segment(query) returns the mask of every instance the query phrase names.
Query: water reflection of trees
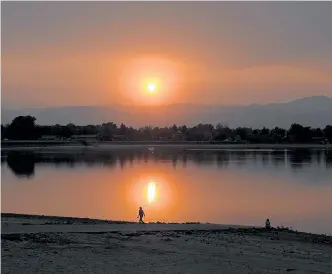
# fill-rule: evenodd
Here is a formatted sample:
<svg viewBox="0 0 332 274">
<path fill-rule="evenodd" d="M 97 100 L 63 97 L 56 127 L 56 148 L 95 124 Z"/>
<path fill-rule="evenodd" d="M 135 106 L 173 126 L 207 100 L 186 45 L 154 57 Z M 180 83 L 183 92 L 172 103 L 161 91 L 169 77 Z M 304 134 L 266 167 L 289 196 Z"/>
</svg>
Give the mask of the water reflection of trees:
<svg viewBox="0 0 332 274">
<path fill-rule="evenodd" d="M 311 164 L 313 160 L 313 156 L 315 152 L 319 152 L 317 151 L 313 151 L 309 149 L 295 149 L 290 152 L 292 153 L 287 153 L 289 163 L 290 163 L 293 168 L 298 168 L 303 166 L 303 164 Z M 315 159 L 317 160 L 317 156 Z"/>
<path fill-rule="evenodd" d="M 293 169 L 302 168 L 314 162 L 319 165 L 323 164 L 328 168 L 332 167 L 332 151 L 323 150 L 296 149 L 287 151 L 283 150 L 268 151 L 248 150 L 197 151 L 189 151 L 177 150 L 173 151 L 166 149 L 157 149 L 152 152 L 148 150 L 123 149 L 115 151 L 88 151 L 73 153 L 21 153 L 17 152 L 3 153 L 2 158 L 2 163 L 7 162 L 8 167 L 18 176 L 24 176 L 28 177 L 33 175 L 35 171 L 35 165 L 52 164 L 58 167 L 65 166 L 69 168 L 74 168 L 79 165 L 85 165 L 89 167 L 100 166 L 105 166 L 109 168 L 113 168 L 119 165 L 122 169 L 128 162 L 131 166 L 135 161 L 140 162 L 148 162 L 152 161 L 157 163 L 164 162 L 171 163 L 175 169 L 179 163 L 185 167 L 190 163 L 200 166 L 207 166 L 214 165 L 220 168 L 226 167 L 232 164 L 239 167 L 251 164 L 267 166 L 267 165 L 282 166 L 288 165 Z"/>
<path fill-rule="evenodd" d="M 332 166 L 332 151 L 330 150 L 326 150 L 325 149 L 323 158 L 327 168 L 331 168 Z"/>
<path fill-rule="evenodd" d="M 12 170 L 14 174 L 20 177 L 30 177 L 34 175 L 35 169 L 35 155 L 33 154 L 21 154 L 11 153 L 13 154 L 8 154 L 6 159 L 8 167 Z"/>
</svg>

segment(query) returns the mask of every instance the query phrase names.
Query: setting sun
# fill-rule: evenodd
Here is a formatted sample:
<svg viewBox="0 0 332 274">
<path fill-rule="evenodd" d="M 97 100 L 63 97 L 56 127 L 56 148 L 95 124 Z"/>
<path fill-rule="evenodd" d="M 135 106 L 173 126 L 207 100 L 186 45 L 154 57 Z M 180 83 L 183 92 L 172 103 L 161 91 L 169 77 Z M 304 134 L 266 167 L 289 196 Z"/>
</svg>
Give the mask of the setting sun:
<svg viewBox="0 0 332 274">
<path fill-rule="evenodd" d="M 157 87 L 157 85 L 156 84 L 152 82 L 153 83 L 149 83 L 147 87 L 150 92 L 152 92 L 156 91 Z"/>
<path fill-rule="evenodd" d="M 160 94 L 161 88 L 161 82 L 159 78 L 155 77 L 149 77 L 141 80 L 144 82 L 142 83 L 145 94 L 147 93 L 150 95 L 157 95 L 157 93 Z"/>
</svg>

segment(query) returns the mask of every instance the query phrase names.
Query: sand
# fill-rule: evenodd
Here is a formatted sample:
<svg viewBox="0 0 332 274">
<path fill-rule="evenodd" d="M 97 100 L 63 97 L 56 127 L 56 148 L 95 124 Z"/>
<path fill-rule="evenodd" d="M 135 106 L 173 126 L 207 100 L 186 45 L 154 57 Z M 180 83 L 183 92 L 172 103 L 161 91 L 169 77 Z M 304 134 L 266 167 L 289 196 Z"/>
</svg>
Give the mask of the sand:
<svg viewBox="0 0 332 274">
<path fill-rule="evenodd" d="M 290 273 L 332 273 L 332 237 L 291 231 L 283 229 L 267 231 L 262 228 L 252 228 L 237 226 L 206 224 L 143 224 L 85 219 L 6 214 L 2 214 L 2 273 Z"/>
</svg>

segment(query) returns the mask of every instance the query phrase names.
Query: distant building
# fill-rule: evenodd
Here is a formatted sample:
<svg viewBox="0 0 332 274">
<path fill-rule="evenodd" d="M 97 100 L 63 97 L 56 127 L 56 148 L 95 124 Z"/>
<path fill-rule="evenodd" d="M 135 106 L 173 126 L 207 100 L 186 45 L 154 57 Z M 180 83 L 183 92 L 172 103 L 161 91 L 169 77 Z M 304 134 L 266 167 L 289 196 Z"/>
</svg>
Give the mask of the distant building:
<svg viewBox="0 0 332 274">
<path fill-rule="evenodd" d="M 236 144 L 243 143 L 243 142 L 240 136 L 238 134 L 234 139 L 232 138 L 228 138 L 222 141 L 221 142 L 221 143 L 230 144 Z"/>
<path fill-rule="evenodd" d="M 236 135 L 234 139 L 234 141 L 239 142 L 239 143 L 242 142 L 242 139 L 240 135 Z"/>
<path fill-rule="evenodd" d="M 174 133 L 173 132 L 171 140 L 176 141 L 182 141 L 186 139 L 186 135 L 180 131 L 178 131 Z"/>
<path fill-rule="evenodd" d="M 327 138 L 325 137 L 312 137 L 312 141 L 315 143 L 324 144 L 329 144 L 329 142 Z"/>
<path fill-rule="evenodd" d="M 186 139 L 186 135 L 180 131 L 176 131 L 178 132 L 172 134 L 172 136 L 171 140 L 176 141 L 182 141 Z"/>
</svg>

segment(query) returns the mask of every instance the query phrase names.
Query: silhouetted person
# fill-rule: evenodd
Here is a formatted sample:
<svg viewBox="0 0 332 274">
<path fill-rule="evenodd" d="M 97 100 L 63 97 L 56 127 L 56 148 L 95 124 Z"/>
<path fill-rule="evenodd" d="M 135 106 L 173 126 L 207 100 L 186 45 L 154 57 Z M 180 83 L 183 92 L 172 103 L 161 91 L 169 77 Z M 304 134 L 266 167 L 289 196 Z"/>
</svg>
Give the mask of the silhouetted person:
<svg viewBox="0 0 332 274">
<path fill-rule="evenodd" d="M 139 207 L 139 210 L 137 218 L 139 217 L 139 223 L 144 223 L 143 218 L 145 215 L 144 211 L 143 211 L 142 207 Z"/>
<path fill-rule="evenodd" d="M 265 226 L 266 229 L 271 229 L 271 224 L 269 219 L 266 219 Z"/>
</svg>

